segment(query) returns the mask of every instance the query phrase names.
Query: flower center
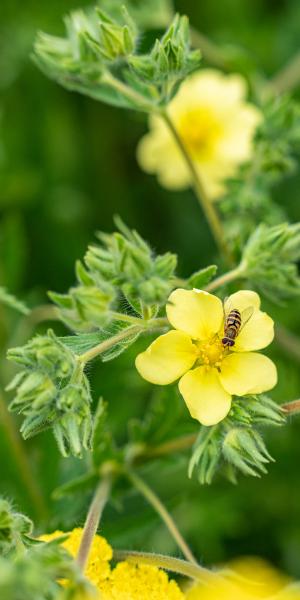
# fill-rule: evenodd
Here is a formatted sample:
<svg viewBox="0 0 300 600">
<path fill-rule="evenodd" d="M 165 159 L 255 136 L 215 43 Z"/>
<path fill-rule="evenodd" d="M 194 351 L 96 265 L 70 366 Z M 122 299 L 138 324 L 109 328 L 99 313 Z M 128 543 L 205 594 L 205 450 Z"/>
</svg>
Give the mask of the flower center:
<svg viewBox="0 0 300 600">
<path fill-rule="evenodd" d="M 220 136 L 222 129 L 221 125 L 216 118 L 212 111 L 204 107 L 199 107 L 187 111 L 181 118 L 178 126 L 180 134 L 188 150 L 198 157 L 204 159 L 209 157 L 213 151 L 217 140 Z"/>
<path fill-rule="evenodd" d="M 199 364 L 205 365 L 209 366 L 220 367 L 222 360 L 224 356 L 225 349 L 221 342 L 220 338 L 215 338 L 208 342 L 198 342 L 197 347 L 198 345 L 199 359 Z"/>
</svg>

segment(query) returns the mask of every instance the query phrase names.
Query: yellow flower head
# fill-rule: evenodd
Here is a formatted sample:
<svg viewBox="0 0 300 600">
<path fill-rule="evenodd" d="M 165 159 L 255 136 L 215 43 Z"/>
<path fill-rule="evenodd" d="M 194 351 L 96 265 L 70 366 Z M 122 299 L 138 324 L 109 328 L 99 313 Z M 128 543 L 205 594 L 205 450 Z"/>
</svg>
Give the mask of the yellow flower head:
<svg viewBox="0 0 300 600">
<path fill-rule="evenodd" d="M 102 581 L 108 577 L 110 573 L 110 566 L 109 562 L 112 558 L 113 553 L 111 548 L 106 539 L 98 535 L 95 535 L 89 555 L 85 573 L 85 577 L 97 587 L 99 587 Z M 75 528 L 68 534 L 68 538 L 61 545 L 75 558 L 79 548 L 83 530 L 80 528 Z M 62 531 L 55 531 L 54 533 L 41 536 L 40 539 L 43 541 L 48 542 L 60 536 L 65 535 Z"/>
<path fill-rule="evenodd" d="M 261 114 L 258 109 L 245 101 L 246 93 L 246 81 L 239 75 L 225 75 L 216 70 L 204 69 L 194 74 L 183 83 L 178 93 L 169 105 L 168 110 L 176 128 L 197 168 L 207 192 L 211 199 L 220 196 L 224 191 L 224 179 L 234 175 L 239 164 L 249 159 L 252 151 L 252 140 L 254 132 L 261 119 Z M 158 116 L 150 116 L 150 132 L 141 139 L 137 152 L 138 160 L 142 168 L 148 173 L 156 173 L 162 186 L 172 189 L 183 189 L 189 186 L 191 182 L 190 173 L 173 137 L 163 120 Z"/>
<path fill-rule="evenodd" d="M 136 367 L 143 378 L 152 383 L 160 385 L 170 384 L 180 378 L 179 389 L 192 416 L 206 426 L 214 425 L 224 419 L 230 410 L 232 395 L 242 396 L 250 394 L 258 394 L 273 388 L 277 382 L 277 374 L 276 367 L 270 359 L 256 351 L 268 346 L 274 337 L 274 322 L 268 315 L 260 310 L 260 299 L 257 293 L 243 290 L 232 294 L 226 301 L 224 306 L 219 298 L 205 291 L 177 289 L 171 293 L 166 309 L 168 320 L 175 329 L 157 338 L 145 351 L 136 357 Z M 246 312 L 251 315 L 239 329 L 237 336 L 232 347 L 225 346 L 222 342 L 224 335 L 224 315 L 227 322 L 229 312 L 234 309 L 242 316 Z"/>
<path fill-rule="evenodd" d="M 194 585 L 186 594 L 186 600 L 260 600 L 264 599 L 275 600 L 300 600 L 300 589 L 292 586 L 288 587 L 288 581 L 265 563 L 258 559 L 244 559 L 232 565 L 235 575 L 231 577 L 221 577 L 217 574 L 209 578 L 206 582 Z"/>
<path fill-rule="evenodd" d="M 101 597 L 104 600 L 184 600 L 184 596 L 175 581 L 169 580 L 165 572 L 156 567 L 145 565 L 134 565 L 127 562 L 120 562 L 111 573 L 110 578 L 101 584 Z"/>
<path fill-rule="evenodd" d="M 111 570 L 109 562 L 113 555 L 112 548 L 103 537 L 96 535 L 93 541 L 84 575 L 97 589 L 94 594 L 79 593 L 80 600 L 92 600 L 96 598 L 103 600 L 184 600 L 184 596 L 175 581 L 169 579 L 165 572 L 156 567 L 145 565 L 135 565 L 124 562 L 119 562 L 115 568 Z M 69 533 L 67 539 L 61 544 L 74 558 L 77 554 L 83 532 L 82 528 L 75 528 Z M 38 538 L 46 543 L 65 534 L 59 530 L 53 533 L 44 535 Z"/>
</svg>

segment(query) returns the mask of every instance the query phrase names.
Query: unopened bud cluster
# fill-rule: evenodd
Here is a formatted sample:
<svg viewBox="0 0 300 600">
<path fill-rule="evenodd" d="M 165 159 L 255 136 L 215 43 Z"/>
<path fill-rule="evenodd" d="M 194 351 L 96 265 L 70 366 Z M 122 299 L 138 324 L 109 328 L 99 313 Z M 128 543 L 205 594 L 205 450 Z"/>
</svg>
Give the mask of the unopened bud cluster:
<svg viewBox="0 0 300 600">
<path fill-rule="evenodd" d="M 118 10 L 113 9 L 113 17 L 96 6 L 94 10 L 73 12 L 65 19 L 66 38 L 59 38 L 40 32 L 35 42 L 34 59 L 43 71 L 68 89 L 75 90 L 112 105 L 149 111 L 154 107 L 167 103 L 176 92 L 181 81 L 191 72 L 198 67 L 200 56 L 199 51 L 191 51 L 189 45 L 189 28 L 187 18 L 176 15 L 171 25 L 162 38 L 156 41 L 152 50 L 146 55 L 136 54 L 138 35 L 137 27 L 126 8 L 120 4 Z"/>
<path fill-rule="evenodd" d="M 109 234 L 99 233 L 98 237 L 101 244 L 89 247 L 84 260 L 85 264 L 77 263 L 77 277 L 79 285 L 73 288 L 65 295 L 51 293 L 50 297 L 59 306 L 64 322 L 75 331 L 90 331 L 96 328 L 101 328 L 108 324 L 113 318 L 114 312 L 124 308 L 124 298 L 137 314 L 143 316 L 154 316 L 161 305 L 164 305 L 173 286 L 174 273 L 177 262 L 176 256 L 170 253 L 155 256 L 148 244 L 134 231 L 129 230 L 123 223 L 119 222 L 120 232 Z"/>
<path fill-rule="evenodd" d="M 22 366 L 22 371 L 18 373 L 8 386 L 7 390 L 15 390 L 15 396 L 10 405 L 11 410 L 21 413 L 25 416 L 21 429 L 21 433 L 25 439 L 30 437 L 51 426 L 62 454 L 66 455 L 70 452 L 75 455 L 80 455 L 83 449 L 89 448 L 92 429 L 90 409 L 91 398 L 89 384 L 81 366 L 74 355 L 50 330 L 47 335 L 34 337 L 23 347 L 10 349 L 8 353 L 8 358 Z"/>
<path fill-rule="evenodd" d="M 241 268 L 244 276 L 250 280 L 254 287 L 270 298 L 273 301 L 291 298 L 300 295 L 300 281 L 297 263 L 300 257 L 300 223 L 290 225 L 285 223 L 271 227 L 263 224 L 259 226 L 249 239 L 244 251 L 242 259 Z"/>
<path fill-rule="evenodd" d="M 214 427 L 201 427 L 200 432 L 196 441 L 189 467 L 189 475 L 192 476 L 194 469 L 197 468 L 197 476 L 201 484 L 210 484 L 218 470 L 222 470 L 224 475 L 235 482 L 238 471 L 246 475 L 257 476 L 267 472 L 266 464 L 273 460 L 267 449 L 261 434 L 255 427 L 263 425 L 274 426 L 284 425 L 285 421 L 282 409 L 268 397 L 263 395 L 240 399 L 235 397 L 230 413 L 227 418 Z"/>
</svg>

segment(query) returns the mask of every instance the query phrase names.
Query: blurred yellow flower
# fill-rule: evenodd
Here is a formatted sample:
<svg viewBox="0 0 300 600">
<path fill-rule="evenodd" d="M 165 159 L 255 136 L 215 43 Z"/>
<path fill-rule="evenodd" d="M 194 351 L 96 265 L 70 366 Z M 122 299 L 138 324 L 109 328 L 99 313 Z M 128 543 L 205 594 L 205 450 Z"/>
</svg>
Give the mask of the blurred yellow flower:
<svg viewBox="0 0 300 600">
<path fill-rule="evenodd" d="M 111 547 L 103 536 L 95 535 L 89 555 L 85 573 L 86 578 L 96 586 L 99 587 L 102 581 L 108 577 L 110 573 L 110 566 L 109 562 L 112 558 L 113 553 Z M 68 534 L 68 538 L 61 544 L 71 555 L 75 557 L 78 551 L 82 535 L 82 528 L 75 528 Z M 53 533 L 44 535 L 39 538 L 43 541 L 48 542 L 58 537 L 66 534 L 60 531 L 56 531 Z"/>
<path fill-rule="evenodd" d="M 226 301 L 224 306 L 219 298 L 204 291 L 177 289 L 171 293 L 166 309 L 168 320 L 175 329 L 157 338 L 145 351 L 136 357 L 136 368 L 143 378 L 152 383 L 160 385 L 167 385 L 179 379 L 179 389 L 186 403 L 192 417 L 207 426 L 214 425 L 225 418 L 231 407 L 232 395 L 242 396 L 262 393 L 274 387 L 277 382 L 277 372 L 274 363 L 267 357 L 254 351 L 267 347 L 274 337 L 274 322 L 268 315 L 260 310 L 260 298 L 256 292 L 243 290 L 232 294 Z M 236 309 L 242 314 L 250 309 L 252 314 L 248 321 L 243 324 L 232 348 L 225 347 L 222 342 L 224 334 L 224 311 L 227 319 L 228 310 Z"/>
<path fill-rule="evenodd" d="M 165 572 L 153 566 L 143 565 L 134 565 L 127 562 L 120 562 L 111 573 L 110 578 L 100 584 L 101 596 L 104 600 L 184 600 L 184 596 L 175 581 L 169 579 Z"/>
<path fill-rule="evenodd" d="M 186 594 L 186 600 L 258 600 L 262 599 L 283 600 L 300 600 L 300 588 L 289 586 L 288 580 L 279 574 L 260 559 L 243 559 L 231 565 L 233 572 L 231 576 L 222 577 L 217 574 L 210 577 L 206 582 L 192 586 Z"/>
<path fill-rule="evenodd" d="M 226 75 L 216 70 L 204 69 L 194 74 L 183 83 L 179 91 L 168 107 L 169 114 L 186 148 L 195 164 L 207 193 L 213 199 L 224 193 L 224 180 L 234 175 L 239 165 L 251 157 L 252 149 L 252 140 L 255 130 L 261 119 L 261 113 L 257 108 L 245 101 L 247 91 L 245 79 L 239 75 Z M 175 141 L 166 124 L 160 116 L 152 115 L 149 120 L 150 132 L 143 137 L 138 145 L 137 154 L 139 163 L 146 172 L 157 174 L 158 179 L 162 186 L 172 189 L 183 189 L 191 185 L 191 176 L 184 159 Z"/>
</svg>

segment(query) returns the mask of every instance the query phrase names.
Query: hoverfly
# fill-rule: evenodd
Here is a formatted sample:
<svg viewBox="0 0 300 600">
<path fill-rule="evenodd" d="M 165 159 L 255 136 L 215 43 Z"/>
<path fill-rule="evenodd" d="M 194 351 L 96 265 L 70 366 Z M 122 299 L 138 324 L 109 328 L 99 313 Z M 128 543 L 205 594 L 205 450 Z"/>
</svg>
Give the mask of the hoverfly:
<svg viewBox="0 0 300 600">
<path fill-rule="evenodd" d="M 251 305 L 242 311 L 234 308 L 230 308 L 227 310 L 227 314 L 225 314 L 225 308 L 224 309 L 224 336 L 221 341 L 224 348 L 229 348 L 235 346 L 235 341 L 238 335 L 242 330 L 251 317 L 253 313 L 254 309 Z M 224 302 L 224 308 L 225 306 L 226 298 Z"/>
</svg>

